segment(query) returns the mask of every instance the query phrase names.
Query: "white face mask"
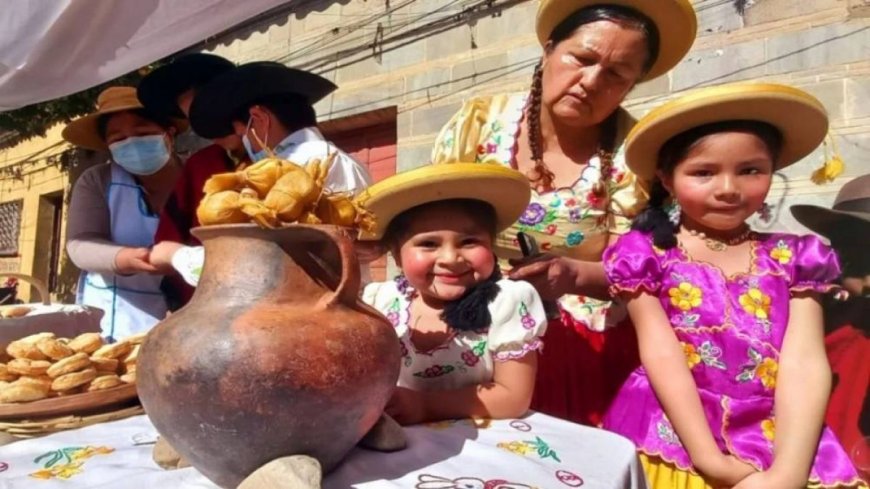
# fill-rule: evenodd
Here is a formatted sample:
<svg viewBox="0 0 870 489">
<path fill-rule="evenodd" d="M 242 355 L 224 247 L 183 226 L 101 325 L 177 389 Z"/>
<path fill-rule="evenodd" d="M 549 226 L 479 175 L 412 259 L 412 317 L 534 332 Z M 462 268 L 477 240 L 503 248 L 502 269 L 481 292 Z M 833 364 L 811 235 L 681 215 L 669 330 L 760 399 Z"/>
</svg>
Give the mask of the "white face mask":
<svg viewBox="0 0 870 489">
<path fill-rule="evenodd" d="M 260 160 L 266 158 L 268 154 L 264 147 L 261 150 L 256 152 L 253 149 L 248 133 L 253 130 L 252 125 L 252 116 L 250 116 L 246 126 L 245 132 L 242 137 L 242 143 L 252 163 L 255 163 Z M 262 143 L 267 145 L 267 140 Z"/>
<path fill-rule="evenodd" d="M 171 156 L 162 134 L 156 135 L 129 137 L 121 141 L 109 145 L 109 149 L 115 162 L 131 174 L 142 176 L 152 175 L 162 169 L 169 161 Z"/>
</svg>

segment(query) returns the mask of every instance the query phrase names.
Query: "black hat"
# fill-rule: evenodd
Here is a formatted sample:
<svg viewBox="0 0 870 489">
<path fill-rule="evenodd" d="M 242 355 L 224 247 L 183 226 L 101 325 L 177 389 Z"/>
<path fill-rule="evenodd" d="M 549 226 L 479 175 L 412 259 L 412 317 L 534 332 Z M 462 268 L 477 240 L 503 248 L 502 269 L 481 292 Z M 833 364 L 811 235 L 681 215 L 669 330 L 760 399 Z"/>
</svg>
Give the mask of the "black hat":
<svg viewBox="0 0 870 489">
<path fill-rule="evenodd" d="M 846 183 L 839 191 L 831 208 L 812 205 L 792 205 L 790 209 L 795 219 L 803 225 L 817 233 L 830 239 L 839 238 L 853 239 L 857 242 L 867 239 L 870 234 L 870 173 L 856 178 Z"/>
<path fill-rule="evenodd" d="M 185 117 L 177 105 L 177 97 L 191 88 L 198 88 L 208 83 L 216 77 L 228 71 L 232 70 L 235 66 L 231 61 L 219 56 L 201 53 L 183 55 L 171 63 L 158 68 L 143 78 L 140 82 L 137 89 L 137 97 L 147 109 L 157 114 L 169 117 Z"/>
<path fill-rule="evenodd" d="M 233 115 L 266 97 L 277 95 L 292 94 L 300 95 L 313 105 L 337 89 L 336 85 L 321 76 L 309 72 L 288 67 L 277 62 L 255 62 L 242 65 L 219 76 L 196 93 L 190 112 L 190 121 L 194 131 L 202 137 L 213 139 L 225 136 L 232 132 Z"/>
</svg>

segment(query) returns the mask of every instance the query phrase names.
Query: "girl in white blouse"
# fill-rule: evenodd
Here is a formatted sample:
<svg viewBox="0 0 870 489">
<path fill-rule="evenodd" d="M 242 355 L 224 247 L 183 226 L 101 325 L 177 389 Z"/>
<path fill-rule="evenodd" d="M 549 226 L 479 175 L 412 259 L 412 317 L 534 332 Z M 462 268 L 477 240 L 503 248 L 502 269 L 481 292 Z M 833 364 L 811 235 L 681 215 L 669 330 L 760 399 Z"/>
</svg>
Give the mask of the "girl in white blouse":
<svg viewBox="0 0 870 489">
<path fill-rule="evenodd" d="M 362 297 L 389 319 L 396 329 L 402 349 L 402 367 L 396 391 L 385 411 L 403 424 L 467 417 L 508 418 L 521 416 L 528 410 L 534 386 L 540 338 L 546 327 L 546 318 L 539 295 L 529 283 L 502 279 L 492 249 L 495 234 L 514 221 L 528 201 L 528 186 L 522 174 L 496 165 L 452 164 L 422 167 L 387 179 L 370 188 L 362 199 L 375 216 L 378 228 L 370 238 L 380 238 L 403 272 L 393 281 L 369 284 Z"/>
</svg>

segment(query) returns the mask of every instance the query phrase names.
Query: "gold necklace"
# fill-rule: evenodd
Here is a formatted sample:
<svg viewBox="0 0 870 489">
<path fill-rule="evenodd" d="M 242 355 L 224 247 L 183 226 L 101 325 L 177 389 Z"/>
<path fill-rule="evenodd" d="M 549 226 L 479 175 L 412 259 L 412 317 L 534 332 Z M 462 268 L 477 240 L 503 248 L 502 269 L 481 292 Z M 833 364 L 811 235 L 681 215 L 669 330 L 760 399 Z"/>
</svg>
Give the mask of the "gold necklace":
<svg viewBox="0 0 870 489">
<path fill-rule="evenodd" d="M 751 235 L 752 231 L 749 227 L 745 231 L 734 237 L 724 240 L 707 237 L 705 233 L 690 229 L 687 230 L 689 234 L 702 240 L 709 250 L 719 252 L 726 251 L 729 246 L 734 246 L 743 242 Z"/>
</svg>

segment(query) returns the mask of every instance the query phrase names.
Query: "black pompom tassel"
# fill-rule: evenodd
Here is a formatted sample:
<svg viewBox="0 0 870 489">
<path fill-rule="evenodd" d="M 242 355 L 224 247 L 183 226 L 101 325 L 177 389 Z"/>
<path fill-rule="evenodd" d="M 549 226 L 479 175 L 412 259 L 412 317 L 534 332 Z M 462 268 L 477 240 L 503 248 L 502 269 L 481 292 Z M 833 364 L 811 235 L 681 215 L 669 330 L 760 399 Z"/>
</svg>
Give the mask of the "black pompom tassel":
<svg viewBox="0 0 870 489">
<path fill-rule="evenodd" d="M 496 297 L 501 290 L 497 283 L 502 277 L 497 265 L 494 272 L 488 279 L 469 290 L 459 299 L 451 302 L 446 305 L 440 317 L 449 327 L 459 331 L 479 331 L 488 329 L 492 321 L 488 306 Z"/>
</svg>

